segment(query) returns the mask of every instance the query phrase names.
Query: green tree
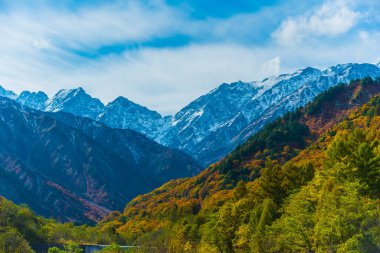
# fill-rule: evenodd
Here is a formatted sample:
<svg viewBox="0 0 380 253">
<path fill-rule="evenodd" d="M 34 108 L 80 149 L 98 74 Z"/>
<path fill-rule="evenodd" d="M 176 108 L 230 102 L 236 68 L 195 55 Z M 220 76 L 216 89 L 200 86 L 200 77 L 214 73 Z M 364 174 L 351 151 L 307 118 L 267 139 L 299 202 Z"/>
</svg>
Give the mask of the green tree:
<svg viewBox="0 0 380 253">
<path fill-rule="evenodd" d="M 315 224 L 314 215 L 317 203 L 317 188 L 313 185 L 309 185 L 303 188 L 300 192 L 291 196 L 290 201 L 284 208 L 284 213 L 280 219 L 276 220 L 268 230 L 268 245 L 271 247 L 270 252 L 314 252 L 313 240 L 314 228 Z"/>
<path fill-rule="evenodd" d="M 272 199 L 266 198 L 263 202 L 259 204 L 252 210 L 249 221 L 249 227 L 252 234 L 250 246 L 253 252 L 266 252 L 268 247 L 266 239 L 266 227 L 272 224 L 276 217 L 276 210 L 277 210 L 275 202 Z"/>
<path fill-rule="evenodd" d="M 73 242 L 68 242 L 65 246 L 64 244 L 64 249 L 60 249 L 56 247 L 53 247 L 48 250 L 49 253 L 82 253 L 83 251 L 83 250 L 77 243 Z"/>
<path fill-rule="evenodd" d="M 232 205 L 228 203 L 228 204 L 224 205 L 219 212 L 219 216 L 215 225 L 214 231 L 216 238 L 215 243 L 218 248 L 221 252 L 232 252 L 233 250 L 233 241 L 235 236 L 235 232 L 238 225 L 239 225 L 236 220 L 234 216 L 232 214 Z"/>
<path fill-rule="evenodd" d="M 234 199 L 237 200 L 238 200 L 246 196 L 247 192 L 247 189 L 245 183 L 243 181 L 239 181 L 235 189 L 234 190 Z"/>
<path fill-rule="evenodd" d="M 109 246 L 108 246 L 100 251 L 98 252 L 103 253 L 123 253 L 127 251 L 123 249 L 118 245 L 114 243 L 115 244 L 113 244 Z"/>
<path fill-rule="evenodd" d="M 16 229 L 12 228 L 0 228 L 0 252 L 3 253 L 33 253 L 33 252 L 28 243 L 23 237 Z"/>
<path fill-rule="evenodd" d="M 380 156 L 373 151 L 378 147 L 378 142 L 374 142 L 372 143 L 368 140 L 364 131 L 360 129 L 355 129 L 352 134 L 350 134 L 348 138 L 345 136 L 339 136 L 328 149 L 327 154 L 328 158 L 326 165 L 331 169 L 333 173 L 336 173 L 337 178 L 341 180 L 352 180 L 350 181 L 358 180 L 361 184 L 361 188 L 368 191 L 373 194 L 380 195 L 380 190 L 378 186 L 380 182 Z"/>
</svg>

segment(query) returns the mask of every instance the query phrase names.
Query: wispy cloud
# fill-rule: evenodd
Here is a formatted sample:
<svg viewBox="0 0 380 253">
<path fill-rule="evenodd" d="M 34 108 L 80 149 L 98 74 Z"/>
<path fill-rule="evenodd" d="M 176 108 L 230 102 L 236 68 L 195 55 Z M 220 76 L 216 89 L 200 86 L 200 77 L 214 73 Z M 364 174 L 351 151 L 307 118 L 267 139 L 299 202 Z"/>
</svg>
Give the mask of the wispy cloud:
<svg viewBox="0 0 380 253">
<path fill-rule="evenodd" d="M 274 38 L 281 43 L 289 45 L 295 45 L 304 41 L 305 39 L 316 38 L 323 36 L 336 36 L 344 34 L 351 30 L 359 21 L 361 14 L 359 11 L 352 10 L 348 7 L 348 3 L 343 0 L 329 0 L 310 13 L 299 16 L 287 18 L 273 34 Z"/>
<path fill-rule="evenodd" d="M 377 45 L 380 31 L 377 9 L 378 3 L 372 0 L 355 1 L 331 0 L 316 4 L 316 0 L 294 6 L 294 1 L 280 1 L 277 5 L 265 6 L 250 13 L 234 13 L 226 18 L 210 17 L 195 19 L 188 13 L 188 9 L 170 5 L 160 0 L 148 1 L 137 1 L 131 0 L 85 4 L 71 8 L 47 4 L 41 0 L 34 6 L 25 6 L 24 1 L 9 2 L 9 7 L 0 12 L 0 83 L 17 91 L 26 89 L 47 91 L 51 95 L 59 89 L 83 86 L 92 94 L 108 102 L 120 94 L 165 114 L 175 112 L 187 103 L 223 82 L 231 82 L 239 80 L 250 81 L 307 66 L 325 67 L 335 63 L 353 61 L 375 62 L 380 60 L 380 49 Z M 187 38 L 184 42 L 175 40 L 181 36 Z M 161 41 L 172 41 L 163 45 Z"/>
</svg>

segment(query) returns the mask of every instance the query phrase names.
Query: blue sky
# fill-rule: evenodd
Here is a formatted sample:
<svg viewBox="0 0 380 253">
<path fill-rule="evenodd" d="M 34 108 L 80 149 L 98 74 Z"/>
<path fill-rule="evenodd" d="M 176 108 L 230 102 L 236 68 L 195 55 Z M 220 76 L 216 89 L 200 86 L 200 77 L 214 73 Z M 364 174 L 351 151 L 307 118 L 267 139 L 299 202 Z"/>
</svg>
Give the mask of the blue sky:
<svg viewBox="0 0 380 253">
<path fill-rule="evenodd" d="M 165 114 L 172 114 L 194 99 L 224 82 L 260 80 L 268 76 L 290 72 L 308 66 L 323 68 L 339 63 L 354 62 L 364 62 L 377 63 L 380 59 L 380 48 L 378 44 L 380 37 L 380 0 L 322 0 L 318 1 L 272 0 L 263 1 L 241 0 L 220 0 L 216 1 L 198 0 L 183 1 L 177 0 L 128 0 L 120 1 L 84 0 L 42 1 L 0 0 L 0 85 L 18 92 L 22 90 L 42 90 L 52 95 L 60 89 L 82 86 L 92 95 L 106 103 L 120 95 Z"/>
</svg>

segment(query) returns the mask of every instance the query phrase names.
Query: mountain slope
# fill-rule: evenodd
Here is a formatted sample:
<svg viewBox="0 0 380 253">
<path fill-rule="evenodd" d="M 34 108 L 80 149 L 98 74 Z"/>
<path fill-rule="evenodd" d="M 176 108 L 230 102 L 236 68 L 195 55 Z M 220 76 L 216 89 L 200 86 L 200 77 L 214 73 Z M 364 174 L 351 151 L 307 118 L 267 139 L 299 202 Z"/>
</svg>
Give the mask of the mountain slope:
<svg viewBox="0 0 380 253">
<path fill-rule="evenodd" d="M 17 96 L 17 94 L 16 94 L 12 91 L 4 89 L 1 85 L 0 88 L 0 96 L 9 98 L 11 99 L 15 99 Z"/>
<path fill-rule="evenodd" d="M 159 113 L 152 111 L 145 107 L 143 107 L 123 97 L 119 97 L 107 105 L 104 110 L 101 114 L 97 116 L 97 120 L 113 128 L 126 129 L 131 129 L 139 132 L 153 139 L 156 137 L 163 126 L 165 121 Z"/>
<path fill-rule="evenodd" d="M 168 131 L 170 137 L 175 133 L 181 137 L 172 139 L 164 137 L 158 141 L 167 145 L 180 148 L 190 154 L 198 161 L 205 166 L 217 161 L 245 141 L 265 125 L 288 112 L 305 105 L 322 92 L 340 83 L 348 83 L 352 80 L 368 77 L 376 78 L 380 76 L 380 70 L 377 66 L 369 64 L 346 64 L 332 67 L 322 71 L 312 68 L 303 69 L 294 73 L 266 79 L 261 82 L 247 83 L 238 83 L 242 92 L 236 95 L 242 100 L 235 100 L 233 106 L 227 103 L 226 107 L 239 108 L 229 116 L 230 109 L 218 105 L 219 98 L 237 96 L 231 91 L 237 84 L 231 84 L 231 89 L 226 89 L 224 85 L 203 97 L 203 103 L 198 108 L 214 104 L 216 108 L 204 115 L 200 115 L 199 110 L 195 110 L 196 106 L 191 104 L 180 113 L 193 121 L 185 119 L 175 124 L 186 126 L 173 132 L 171 127 Z M 212 125 L 208 122 L 208 118 L 224 119 L 221 123 Z M 250 86 L 249 90 L 241 88 Z M 218 92 L 221 96 L 217 96 L 213 94 Z M 222 111 L 227 111 L 226 115 Z"/>
<path fill-rule="evenodd" d="M 172 117 L 163 117 L 156 112 L 132 102 L 122 96 L 105 106 L 97 99 L 90 96 L 81 88 L 70 90 L 62 90 L 46 102 L 46 107 L 41 106 L 37 108 L 50 112 L 64 111 L 79 116 L 97 120 L 113 128 L 132 129 L 166 146 L 182 150 L 196 159 L 203 168 L 221 159 L 239 145 L 243 143 L 265 125 L 273 121 L 286 113 L 302 106 L 313 100 L 320 93 L 342 82 L 347 84 L 352 80 L 368 77 L 376 78 L 380 77 L 380 67 L 372 64 L 350 64 L 341 64 L 322 70 L 308 67 L 297 71 L 291 74 L 283 74 L 276 77 L 270 77 L 258 82 L 245 83 L 240 81 L 235 83 L 221 85 L 217 88 L 195 100 L 181 110 Z M 37 105 L 29 105 L 35 108 Z"/>
<path fill-rule="evenodd" d="M 320 151 L 310 157 L 305 153 L 308 147 L 314 148 L 318 147 L 316 140 L 331 141 L 331 134 L 335 131 L 328 131 L 344 120 L 373 97 L 380 93 L 380 83 L 366 79 L 346 86 L 342 85 L 332 88 L 316 98 L 314 102 L 300 109 L 293 113 L 289 113 L 272 123 L 266 126 L 224 159 L 216 164 L 211 166 L 195 177 L 187 179 L 173 180 L 150 193 L 138 197 L 131 201 L 126 207 L 123 215 L 104 222 L 106 226 L 114 226 L 117 231 L 128 240 L 134 240 L 140 236 L 148 236 L 146 231 L 153 231 L 158 234 L 167 227 L 170 232 L 178 228 L 173 226 L 175 221 L 182 225 L 191 223 L 188 232 L 184 231 L 184 236 L 189 238 L 192 224 L 199 233 L 204 232 L 199 226 L 208 221 L 220 210 L 220 206 L 234 198 L 232 189 L 241 181 L 255 183 L 267 167 L 281 165 L 277 168 L 292 169 L 293 167 L 281 167 L 290 160 L 295 161 L 308 158 L 311 163 Z M 308 181 L 313 176 L 311 168 L 306 162 L 297 162 L 298 168 L 303 170 L 302 175 L 307 179 L 298 179 L 291 171 L 287 171 L 289 180 L 283 183 L 291 187 L 298 187 Z M 279 205 L 286 195 L 280 190 L 273 193 L 274 199 Z M 370 114 L 380 113 L 379 105 L 375 103 Z M 269 174 L 268 179 L 276 180 L 276 174 Z M 275 183 L 274 186 L 282 187 L 282 184 Z M 371 125 L 372 129 L 376 129 L 376 125 Z M 260 194 L 260 187 L 255 190 Z M 227 242 L 233 237 L 226 237 Z M 190 218 L 198 214 L 198 218 Z M 243 211 L 245 206 L 239 206 Z M 194 240 L 198 240 L 195 233 Z M 176 237 L 172 233 L 170 237 Z M 349 127 L 349 123 L 344 123 Z"/>
<path fill-rule="evenodd" d="M 158 184 L 162 184 L 174 178 L 182 178 L 195 175 L 200 172 L 200 167 L 191 157 L 178 150 L 165 147 L 132 130 L 126 129 L 112 129 L 105 125 L 96 121 L 91 120 L 87 118 L 77 117 L 67 113 L 48 113 L 49 117 L 56 119 L 69 126 L 78 130 L 95 141 L 103 147 L 124 160 L 129 160 L 133 161 L 135 167 L 143 174 L 154 179 Z"/>
<path fill-rule="evenodd" d="M 104 106 L 99 99 L 93 98 L 84 91 L 83 88 L 79 88 L 75 89 L 67 90 L 62 90 L 57 93 L 53 98 L 46 102 L 46 108 L 43 110 L 50 112 L 56 112 L 61 111 L 71 113 L 78 116 L 94 119 L 104 110 Z"/>
<path fill-rule="evenodd" d="M 48 217 L 52 216 L 62 220 L 70 220 L 78 222 L 97 220 L 102 217 L 110 210 L 120 210 L 126 202 L 138 194 L 148 191 L 174 176 L 189 176 L 199 171 L 199 167 L 192 159 L 178 151 L 166 148 L 131 130 L 114 130 L 91 120 L 64 114 L 44 113 L 24 107 L 13 101 L 5 98 L 0 98 L 0 142 L 7 144 L 0 147 L 0 174 L 0 194 L 18 203 L 27 203 L 35 211 Z M 52 115 L 60 120 L 54 119 Z M 143 158 L 141 162 L 138 157 Z"/>
<path fill-rule="evenodd" d="M 52 247 L 58 244 L 77 242 L 77 243 L 89 245 L 101 244 L 102 245 L 117 242 L 117 238 L 113 237 L 112 231 L 100 231 L 91 226 L 86 225 L 78 226 L 74 226 L 69 223 L 62 223 L 36 215 L 27 205 L 16 205 L 10 201 L 0 196 L 0 248 L 2 252 L 7 252 L 12 253 L 17 252 L 24 253 L 47 252 L 47 248 L 45 252 L 41 246 L 48 246 Z"/>
<path fill-rule="evenodd" d="M 201 141 L 212 132 L 218 129 L 241 111 L 248 102 L 259 92 L 260 88 L 248 83 L 238 82 L 231 84 L 224 84 L 207 94 L 194 101 L 180 111 L 175 115 L 170 123 L 159 137 L 158 141 L 166 145 L 176 147 L 187 152 L 196 157 L 198 152 L 207 152 L 206 148 L 193 152 L 194 146 L 198 146 Z M 247 120 L 243 117 L 241 120 L 243 125 L 248 124 Z"/>
<path fill-rule="evenodd" d="M 40 91 L 39 92 L 35 92 L 23 91 L 16 99 L 16 101 L 25 106 L 38 110 L 44 110 L 46 106 L 46 102 L 47 102 L 49 98 L 48 97 L 46 94 Z"/>
<path fill-rule="evenodd" d="M 5 243 L 10 251 L 32 252 L 27 242 L 69 242 L 107 244 L 114 242 L 130 245 L 136 243 L 139 251 L 150 252 L 154 249 L 177 252 L 186 251 L 203 252 L 380 252 L 379 228 L 380 220 L 380 191 L 378 187 L 380 180 L 380 95 L 380 84 L 367 79 L 346 86 L 340 85 L 325 92 L 307 106 L 285 116 L 264 128 L 220 163 L 206 170 L 199 176 L 189 179 L 174 180 L 150 193 L 137 198 L 128 205 L 123 215 L 114 211 L 95 227 L 84 226 L 78 227 L 35 216 L 26 206 L 16 206 L 0 196 L 0 244 Z M 198 192 L 199 186 L 203 186 L 212 192 Z M 232 159 L 232 167 L 224 166 Z M 214 185 L 215 180 L 223 183 Z"/>
</svg>

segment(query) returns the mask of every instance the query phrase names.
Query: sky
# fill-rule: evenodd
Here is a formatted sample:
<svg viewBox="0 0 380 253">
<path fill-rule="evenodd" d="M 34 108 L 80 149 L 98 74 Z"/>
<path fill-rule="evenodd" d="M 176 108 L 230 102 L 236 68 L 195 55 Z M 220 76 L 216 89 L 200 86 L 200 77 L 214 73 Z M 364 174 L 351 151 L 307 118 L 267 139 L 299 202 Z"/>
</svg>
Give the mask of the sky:
<svg viewBox="0 0 380 253">
<path fill-rule="evenodd" d="M 90 94 L 107 103 L 121 95 L 135 102 L 157 111 L 164 115 L 173 114 L 193 100 L 223 83 L 261 80 L 266 77 L 290 72 L 309 66 L 323 69 L 339 63 L 356 62 L 376 63 L 380 61 L 380 1 L 376 0 L 219 0 L 125 0 L 121 1 L 85 0 L 36 0 L 32 1 L 18 0 L 0 0 L 0 85 L 17 92 L 42 90 L 51 96 L 61 89 L 82 87 Z"/>
</svg>

